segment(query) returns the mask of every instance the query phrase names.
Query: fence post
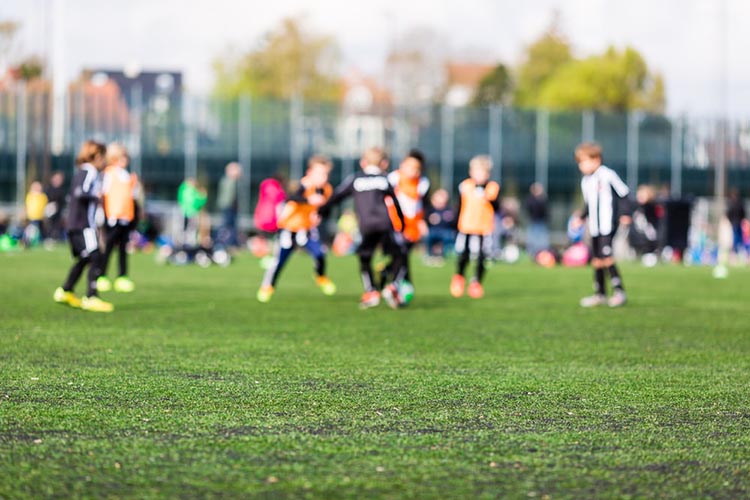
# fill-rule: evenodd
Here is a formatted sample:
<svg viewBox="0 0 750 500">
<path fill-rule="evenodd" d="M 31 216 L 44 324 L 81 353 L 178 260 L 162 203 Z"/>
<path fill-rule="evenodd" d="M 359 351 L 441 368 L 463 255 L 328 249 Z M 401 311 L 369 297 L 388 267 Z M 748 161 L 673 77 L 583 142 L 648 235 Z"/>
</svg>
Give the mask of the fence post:
<svg viewBox="0 0 750 500">
<path fill-rule="evenodd" d="M 20 221 L 20 216 L 23 212 L 25 203 L 26 177 L 27 134 L 27 111 L 26 86 L 24 81 L 20 81 L 18 85 L 16 117 L 17 121 L 16 128 L 16 200 L 18 207 L 17 217 Z"/>
<path fill-rule="evenodd" d="M 238 196 L 239 213 L 249 215 L 251 211 L 252 190 L 252 119 L 251 115 L 252 107 L 252 102 L 250 96 L 246 95 L 240 95 L 238 105 L 238 160 L 243 169 Z"/>
<path fill-rule="evenodd" d="M 453 191 L 454 169 L 454 109 L 451 105 L 444 104 L 441 109 L 441 187 L 446 188 L 451 194 Z"/>
<path fill-rule="evenodd" d="M 672 198 L 680 199 L 682 195 L 683 141 L 683 122 L 682 118 L 675 118 L 672 122 L 671 147 L 671 172 L 670 181 Z"/>
<path fill-rule="evenodd" d="M 489 107 L 489 152 L 493 162 L 493 179 L 498 182 L 502 182 L 503 129 L 502 125 L 503 113 L 503 107 L 500 105 L 494 105 Z"/>
<path fill-rule="evenodd" d="M 535 181 L 543 186 L 547 191 L 548 185 L 549 153 L 549 111 L 542 109 L 538 109 L 536 116 L 536 130 L 535 165 Z"/>
<path fill-rule="evenodd" d="M 627 152 L 626 160 L 627 166 L 627 183 L 629 187 L 633 192 L 637 189 L 638 181 L 639 153 L 639 126 L 642 114 L 638 111 L 630 111 L 627 116 L 627 138 L 626 136 Z"/>
<path fill-rule="evenodd" d="M 195 128 L 196 106 L 195 100 L 189 96 L 183 94 L 184 112 L 183 118 L 184 136 L 184 178 L 197 178 L 197 140 Z"/>
<path fill-rule="evenodd" d="M 595 139 L 595 115 L 593 110 L 586 110 L 582 112 L 582 142 L 593 142 Z"/>
<path fill-rule="evenodd" d="M 290 181 L 298 181 L 302 176 L 303 168 L 302 135 L 303 132 L 302 127 L 302 112 L 303 102 L 301 97 L 295 93 L 290 103 Z"/>
<path fill-rule="evenodd" d="M 130 126 L 130 140 L 129 149 L 131 161 L 131 169 L 143 182 L 142 165 L 142 88 L 140 83 L 135 83 L 131 89 L 131 103 Z"/>
</svg>

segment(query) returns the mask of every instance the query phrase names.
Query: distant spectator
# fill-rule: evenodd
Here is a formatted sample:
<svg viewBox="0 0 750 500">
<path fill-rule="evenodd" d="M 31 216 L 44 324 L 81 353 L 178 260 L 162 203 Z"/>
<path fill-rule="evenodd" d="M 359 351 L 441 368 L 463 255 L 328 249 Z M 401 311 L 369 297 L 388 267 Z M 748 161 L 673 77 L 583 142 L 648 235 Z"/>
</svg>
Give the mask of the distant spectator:
<svg viewBox="0 0 750 500">
<path fill-rule="evenodd" d="M 207 195 L 205 190 L 199 186 L 194 178 L 188 178 L 178 187 L 178 203 L 183 215 L 183 245 L 190 246 L 198 246 L 198 234 L 200 221 L 199 217 L 200 213 L 207 201 Z"/>
<path fill-rule="evenodd" d="M 47 204 L 47 197 L 44 193 L 40 182 L 35 181 L 31 184 L 25 200 L 26 214 L 26 218 L 28 222 L 28 227 L 26 239 L 28 243 L 38 242 L 42 235 L 42 223 L 44 218 L 45 208 Z"/>
<path fill-rule="evenodd" d="M 656 200 L 656 194 L 653 188 L 647 185 L 640 185 L 636 192 L 636 200 L 637 204 L 632 216 L 632 221 L 629 233 L 629 243 L 640 257 L 641 256 L 644 264 L 650 266 L 655 265 L 658 259 L 656 255 L 659 243 L 658 235 L 659 219 L 659 212 Z"/>
<path fill-rule="evenodd" d="M 237 231 L 238 201 L 238 192 L 239 180 L 242 174 L 242 170 L 240 164 L 236 162 L 231 162 L 225 166 L 225 174 L 220 181 L 218 190 L 217 201 L 217 208 L 222 212 L 222 225 L 220 229 L 218 239 L 220 243 L 230 246 L 237 246 L 238 242 Z"/>
<path fill-rule="evenodd" d="M 45 189 L 45 193 L 47 197 L 47 207 L 45 208 L 46 222 L 46 236 L 51 239 L 56 240 L 60 240 L 64 239 L 63 221 L 63 213 L 66 201 L 66 192 L 64 186 L 65 176 L 63 172 L 59 171 L 55 171 L 52 175 L 49 183 Z"/>
<path fill-rule="evenodd" d="M 550 245 L 549 234 L 547 224 L 548 214 L 547 199 L 543 185 L 539 183 L 533 183 L 530 187 L 528 196 L 525 201 L 525 209 L 529 218 L 529 225 L 527 231 L 527 252 L 533 258 L 538 252 L 548 249 Z"/>
<path fill-rule="evenodd" d="M 745 200 L 741 197 L 738 188 L 732 188 L 730 191 L 726 215 L 732 227 L 733 237 L 733 252 L 739 255 L 743 251 L 747 252 L 748 249 L 744 241 L 742 228 L 743 222 L 747 220 L 747 216 L 745 208 Z"/>
<path fill-rule="evenodd" d="M 453 208 L 449 206 L 449 194 L 447 190 L 443 189 L 438 189 L 432 195 L 430 199 L 430 205 L 427 210 L 426 219 L 428 227 L 427 246 L 427 254 L 426 263 L 429 265 L 442 265 L 444 259 L 449 251 L 454 247 L 455 240 L 456 215 Z"/>
</svg>

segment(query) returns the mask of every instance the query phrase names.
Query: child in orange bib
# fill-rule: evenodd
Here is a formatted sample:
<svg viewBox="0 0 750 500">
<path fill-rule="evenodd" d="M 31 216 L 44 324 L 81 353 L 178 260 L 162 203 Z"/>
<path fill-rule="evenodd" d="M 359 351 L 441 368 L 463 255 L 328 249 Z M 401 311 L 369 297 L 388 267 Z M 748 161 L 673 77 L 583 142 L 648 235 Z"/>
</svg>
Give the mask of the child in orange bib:
<svg viewBox="0 0 750 500">
<path fill-rule="evenodd" d="M 499 199 L 500 187 L 498 183 L 490 180 L 492 162 L 489 156 L 476 156 L 469 163 L 469 178 L 459 184 L 460 206 L 458 212 L 458 234 L 456 239 L 457 271 L 452 279 L 450 287 L 451 295 L 458 298 L 464 294 L 465 284 L 464 272 L 471 259 L 476 260 L 476 270 L 468 288 L 468 293 L 471 298 L 481 298 L 485 294 L 481 283 L 485 273 L 484 260 L 491 251 L 495 212 L 499 209 Z"/>
</svg>

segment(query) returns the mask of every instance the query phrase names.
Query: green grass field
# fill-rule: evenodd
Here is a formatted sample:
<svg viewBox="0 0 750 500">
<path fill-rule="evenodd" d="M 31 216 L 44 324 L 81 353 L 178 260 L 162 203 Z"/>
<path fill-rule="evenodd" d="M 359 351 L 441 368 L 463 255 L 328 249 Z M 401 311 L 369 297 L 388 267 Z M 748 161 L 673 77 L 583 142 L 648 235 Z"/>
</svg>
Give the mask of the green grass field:
<svg viewBox="0 0 750 500">
<path fill-rule="evenodd" d="M 353 498 L 747 498 L 750 494 L 750 270 L 734 270 L 727 281 L 714 281 L 708 268 L 622 266 L 631 301 L 623 310 L 580 310 L 577 299 L 590 291 L 590 270 L 498 265 L 489 271 L 484 300 L 452 299 L 447 293 L 452 267 L 431 269 L 415 264 L 416 300 L 408 310 L 357 310 L 360 288 L 354 259 L 330 259 L 331 275 L 340 288 L 336 297 L 324 297 L 313 285 L 307 256 L 294 256 L 271 303 L 261 306 L 253 298 L 261 276 L 258 260 L 243 255 L 229 268 L 159 267 L 149 255 L 132 256 L 132 276 L 139 288 L 131 295 L 106 294 L 118 307 L 112 315 L 86 313 L 54 304 L 50 297 L 72 261 L 63 249 L 0 256 L 0 498 L 63 497 L 116 498 L 186 497 Z"/>
</svg>

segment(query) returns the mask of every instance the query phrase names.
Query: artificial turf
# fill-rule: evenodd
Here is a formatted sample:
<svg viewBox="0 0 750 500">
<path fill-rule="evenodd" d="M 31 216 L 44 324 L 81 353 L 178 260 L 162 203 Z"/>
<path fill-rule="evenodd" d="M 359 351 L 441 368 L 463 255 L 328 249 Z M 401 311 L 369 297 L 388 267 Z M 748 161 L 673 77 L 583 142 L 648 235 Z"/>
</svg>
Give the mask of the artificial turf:
<svg viewBox="0 0 750 500">
<path fill-rule="evenodd" d="M 623 309 L 582 310 L 577 299 L 590 291 L 590 269 L 539 268 L 530 264 L 496 265 L 488 273 L 484 300 L 452 299 L 447 291 L 453 266 L 435 269 L 413 262 L 417 296 L 409 309 L 358 311 L 359 282 L 354 258 L 329 259 L 330 274 L 340 289 L 335 297 L 324 297 L 314 286 L 308 257 L 294 256 L 270 304 L 258 304 L 254 297 L 262 272 L 256 259 L 243 254 L 229 268 L 159 267 L 151 255 L 132 256 L 132 276 L 138 287 L 134 294 L 105 294 L 117 305 L 113 314 L 88 313 L 53 304 L 51 297 L 71 262 L 65 249 L 50 252 L 38 250 L 0 256 L 0 498 L 60 497 L 103 498 L 210 497 L 327 498 L 747 498 L 750 494 L 750 356 L 750 270 L 736 269 L 727 280 L 713 280 L 708 268 L 621 266 L 631 301 Z"/>
</svg>

